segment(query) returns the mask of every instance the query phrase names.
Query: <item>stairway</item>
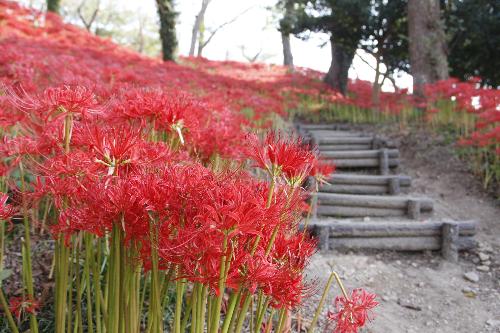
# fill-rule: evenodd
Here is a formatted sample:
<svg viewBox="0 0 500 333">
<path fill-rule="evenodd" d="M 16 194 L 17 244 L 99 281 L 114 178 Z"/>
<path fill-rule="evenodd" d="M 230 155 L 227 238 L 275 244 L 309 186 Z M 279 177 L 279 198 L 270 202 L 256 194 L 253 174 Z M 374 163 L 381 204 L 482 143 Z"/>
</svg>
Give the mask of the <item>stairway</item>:
<svg viewBox="0 0 500 333">
<path fill-rule="evenodd" d="M 440 250 L 446 259 L 456 261 L 458 257 L 458 250 L 469 249 L 475 246 L 474 236 L 477 222 L 471 221 L 431 220 L 434 204 L 431 199 L 411 194 L 411 177 L 397 173 L 400 165 L 399 151 L 393 143 L 379 136 L 367 133 L 349 130 L 349 126 L 333 124 L 311 124 L 297 123 L 294 128 L 304 140 L 319 149 L 320 158 L 334 161 L 337 170 L 328 180 L 327 184 L 319 184 L 319 192 L 312 195 L 312 220 L 307 224 L 311 232 L 318 237 L 320 250 L 347 249 L 371 249 L 409 251 Z"/>
</svg>

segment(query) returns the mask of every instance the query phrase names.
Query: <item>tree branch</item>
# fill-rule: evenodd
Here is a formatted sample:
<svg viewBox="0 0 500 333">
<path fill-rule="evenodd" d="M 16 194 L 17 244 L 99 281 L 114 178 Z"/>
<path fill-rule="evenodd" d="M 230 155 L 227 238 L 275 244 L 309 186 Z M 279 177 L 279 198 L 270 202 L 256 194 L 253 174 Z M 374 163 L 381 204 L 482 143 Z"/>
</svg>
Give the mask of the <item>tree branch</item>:
<svg viewBox="0 0 500 333">
<path fill-rule="evenodd" d="M 213 30 L 208 38 L 203 44 L 198 47 L 202 49 L 212 40 L 212 39 L 217 32 L 221 29 L 228 25 L 233 23 L 239 18 L 246 13 L 255 7 L 256 6 L 252 6 L 241 12 L 230 20 L 227 21 L 218 26 L 215 30 Z"/>
<path fill-rule="evenodd" d="M 91 16 L 89 21 L 86 20 L 83 15 L 82 10 L 87 0 L 83 0 L 82 2 L 77 9 L 77 13 L 80 19 L 84 25 L 87 31 L 90 31 L 93 24 L 97 17 L 99 10 L 100 5 L 100 1 L 101 0 L 97 1 L 97 7 L 93 12 Z"/>
</svg>

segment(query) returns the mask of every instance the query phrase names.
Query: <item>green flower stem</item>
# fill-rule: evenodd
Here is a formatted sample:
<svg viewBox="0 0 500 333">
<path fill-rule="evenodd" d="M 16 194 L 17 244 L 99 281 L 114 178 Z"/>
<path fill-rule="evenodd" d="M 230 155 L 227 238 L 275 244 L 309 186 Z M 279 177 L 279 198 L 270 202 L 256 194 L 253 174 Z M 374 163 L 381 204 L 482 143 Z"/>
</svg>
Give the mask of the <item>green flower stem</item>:
<svg viewBox="0 0 500 333">
<path fill-rule="evenodd" d="M 191 324 L 193 326 L 195 320 L 193 319 L 196 317 L 192 317 L 191 314 L 193 310 L 195 307 L 193 303 L 193 298 L 195 294 L 194 291 L 191 298 L 187 298 L 187 302 L 184 316 L 181 321 L 180 330 L 181 332 L 185 332 L 189 318 L 193 318 Z"/>
<path fill-rule="evenodd" d="M 82 294 L 83 294 L 81 281 L 80 262 L 80 248 L 81 234 L 79 234 L 77 241 L 74 247 L 74 253 L 75 251 L 74 258 L 75 256 L 74 264 L 75 278 L 76 300 L 76 322 L 75 320 L 76 325 L 74 331 L 79 333 L 83 333 L 82 306 Z"/>
<path fill-rule="evenodd" d="M 23 257 L 23 283 L 26 288 L 27 292 L 29 298 L 34 299 L 34 292 L 31 255 L 31 245 L 30 226 L 28 218 L 28 212 L 27 203 L 25 199 L 26 184 L 24 179 L 25 175 L 24 169 L 22 160 L 19 164 L 21 186 L 22 198 L 22 212 L 23 218 L 24 236 L 23 249 L 22 253 Z M 30 329 L 32 333 L 38 333 L 38 324 L 36 314 L 32 313 L 30 315 Z"/>
<path fill-rule="evenodd" d="M 274 314 L 275 310 L 276 309 L 272 308 L 270 313 L 268 323 L 267 321 L 266 329 L 265 333 L 270 333 L 271 331 L 271 330 L 273 319 Z"/>
<path fill-rule="evenodd" d="M 121 235 L 122 233 L 120 225 L 115 224 L 111 232 L 109 262 L 109 273 L 108 287 L 109 291 L 107 302 L 108 318 L 106 328 L 106 333 L 119 333 L 120 321 L 120 303 L 121 299 L 120 295 L 121 291 L 121 273 L 120 266 L 122 253 L 121 252 L 122 246 L 121 242 L 122 242 Z"/>
<path fill-rule="evenodd" d="M 208 287 L 205 285 L 203 285 L 202 290 L 200 302 L 199 307 L 200 305 L 199 318 L 199 325 L 197 333 L 203 333 L 204 331 L 204 327 L 206 312 L 206 307 L 208 291 Z"/>
<path fill-rule="evenodd" d="M 67 306 L 66 305 L 68 292 L 66 288 L 68 280 L 69 250 L 65 245 L 61 236 L 56 240 L 55 247 L 55 289 L 55 303 L 56 333 L 64 333 L 65 331 L 66 310 Z"/>
<path fill-rule="evenodd" d="M 230 327 L 233 317 L 234 311 L 239 300 L 241 296 L 241 292 L 242 290 L 240 286 L 239 289 L 231 294 L 229 301 L 228 307 L 226 312 L 226 316 L 224 320 L 223 325 L 221 332 L 222 333 L 227 333 Z"/>
<path fill-rule="evenodd" d="M 19 333 L 19 331 L 16 325 L 11 312 L 3 291 L 1 287 L 0 290 L 0 304 L 7 319 L 7 322 L 9 327 L 12 332 L 13 333 Z"/>
<path fill-rule="evenodd" d="M 266 298 L 265 302 L 264 300 L 264 304 L 262 307 L 261 311 L 257 313 L 257 319 L 255 327 L 255 331 L 256 333 L 260 332 L 260 328 L 262 324 L 264 317 L 265 314 L 270 302 L 269 298 Z"/>
<path fill-rule="evenodd" d="M 95 239 L 95 242 L 92 241 L 94 237 L 90 234 L 88 242 L 90 243 L 85 245 L 88 247 L 90 261 L 89 264 L 89 268 L 92 272 L 92 280 L 94 292 L 94 299 L 96 326 L 96 333 L 102 333 L 101 312 L 101 298 L 100 269 L 101 247 L 101 243 L 99 239 Z M 97 249 L 97 256 L 94 251 L 95 251 L 93 243 Z M 88 293 L 90 294 L 90 289 L 88 289 Z"/>
<path fill-rule="evenodd" d="M 226 255 L 228 244 L 228 236 L 227 233 L 224 237 L 222 249 L 223 253 L 221 260 L 220 274 L 219 279 L 219 293 L 215 303 L 215 307 L 213 310 L 214 315 L 212 319 L 211 328 L 211 333 L 218 333 L 219 329 L 220 313 L 222 301 L 224 294 L 226 277 L 228 269 L 229 269 L 230 257 Z"/>
<path fill-rule="evenodd" d="M 182 308 L 183 298 L 185 283 L 184 279 L 178 279 L 176 282 L 176 302 L 174 320 L 174 333 L 181 333 L 181 318 Z"/>
<path fill-rule="evenodd" d="M 71 242 L 72 246 L 67 248 L 68 254 L 68 262 L 67 264 L 69 268 L 68 271 L 68 278 L 66 286 L 62 286 L 63 290 L 68 293 L 67 304 L 64 304 L 67 318 L 66 321 L 66 332 L 71 332 L 73 321 L 73 274 L 74 266 L 73 261 L 74 259 L 72 250 L 75 244 L 74 237 L 72 237 Z"/>
<path fill-rule="evenodd" d="M 158 244 L 158 233 L 156 221 L 153 217 L 150 220 L 150 231 L 151 253 L 151 279 L 150 302 L 148 317 L 148 327 L 152 333 L 163 331 L 163 321 L 161 307 L 161 286 L 159 272 L 159 260 L 157 244 Z"/>
<path fill-rule="evenodd" d="M 280 311 L 279 319 L 277 328 L 276 333 L 280 333 L 282 332 L 286 322 L 288 314 L 288 310 L 286 308 L 282 308 Z"/>
<path fill-rule="evenodd" d="M 322 296 L 314 314 L 314 315 L 308 330 L 308 333 L 313 333 L 318 320 L 320 314 L 329 291 L 331 287 L 331 285 L 335 277 L 335 272 L 332 272 L 329 278 L 323 291 Z"/>
</svg>

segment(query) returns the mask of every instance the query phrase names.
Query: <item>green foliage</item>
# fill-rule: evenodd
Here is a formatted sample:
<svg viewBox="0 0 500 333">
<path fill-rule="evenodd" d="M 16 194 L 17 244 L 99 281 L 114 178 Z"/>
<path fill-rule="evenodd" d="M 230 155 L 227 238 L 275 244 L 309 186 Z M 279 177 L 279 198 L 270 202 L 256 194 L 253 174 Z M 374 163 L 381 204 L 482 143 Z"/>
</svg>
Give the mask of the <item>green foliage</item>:
<svg viewBox="0 0 500 333">
<path fill-rule="evenodd" d="M 378 54 L 390 73 L 399 70 L 409 72 L 408 35 L 407 6 L 407 0 L 371 0 L 371 9 L 367 24 L 363 26 L 363 34 L 361 44 L 361 48 L 371 54 Z"/>
<path fill-rule="evenodd" d="M 488 0 L 449 0 L 444 2 L 444 13 L 447 33 L 449 39 L 448 46 L 449 52 L 448 59 L 452 76 L 462 79 L 467 79 L 473 76 L 478 76 L 483 80 L 483 84 L 491 85 L 495 87 L 500 85 L 500 73 L 497 68 L 500 68 L 500 2 Z"/>
<path fill-rule="evenodd" d="M 297 17 L 296 24 L 293 28 L 293 32 L 299 36 L 304 37 L 304 32 L 322 32 L 329 33 L 335 44 L 341 46 L 346 49 L 356 49 L 363 34 L 362 27 L 367 24 L 370 14 L 370 0 L 315 0 L 311 1 L 303 0 L 298 0 L 295 7 Z"/>
<path fill-rule="evenodd" d="M 47 0 L 47 10 L 51 12 L 58 13 L 59 13 L 60 5 L 60 0 Z"/>
</svg>

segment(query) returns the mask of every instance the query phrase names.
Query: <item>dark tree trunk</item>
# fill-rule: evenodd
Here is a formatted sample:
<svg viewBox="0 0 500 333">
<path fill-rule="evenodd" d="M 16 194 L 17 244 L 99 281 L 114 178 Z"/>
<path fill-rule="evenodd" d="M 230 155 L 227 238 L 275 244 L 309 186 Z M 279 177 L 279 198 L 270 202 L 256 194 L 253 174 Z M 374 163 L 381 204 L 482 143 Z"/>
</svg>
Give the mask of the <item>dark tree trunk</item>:
<svg viewBox="0 0 500 333">
<path fill-rule="evenodd" d="M 413 78 L 413 87 L 415 95 L 422 98 L 424 93 L 423 88 L 425 84 L 448 78 L 448 64 L 446 52 L 446 45 L 444 29 L 440 14 L 440 0 L 408 0 L 408 12 L 409 44 L 411 71 Z"/>
<path fill-rule="evenodd" d="M 293 58 L 291 50 L 290 39 L 290 34 L 281 32 L 283 48 L 284 64 L 284 65 L 290 67 L 288 68 L 293 69 L 294 65 L 293 62 Z"/>
<path fill-rule="evenodd" d="M 280 29 L 282 39 L 283 53 L 284 65 L 289 67 L 291 70 L 294 67 L 290 41 L 290 33 L 292 28 L 293 12 L 293 1 L 286 0 L 284 10 L 284 17 L 280 21 Z"/>
<path fill-rule="evenodd" d="M 47 5 L 47 11 L 49 11 L 55 13 L 59 13 L 60 4 L 60 0 L 48 0 L 46 1 Z"/>
<path fill-rule="evenodd" d="M 175 53 L 177 46 L 177 42 L 175 28 L 175 22 L 177 13 L 174 11 L 173 0 L 156 0 L 157 6 L 160 22 L 160 35 L 162 47 L 163 60 L 168 61 L 168 60 L 173 61 Z"/>
<path fill-rule="evenodd" d="M 348 75 L 348 71 L 350 67 L 355 53 L 355 49 L 349 49 L 340 45 L 336 45 L 331 39 L 332 58 L 331 65 L 329 70 L 324 79 L 327 84 L 344 95 L 347 93 Z"/>
</svg>

